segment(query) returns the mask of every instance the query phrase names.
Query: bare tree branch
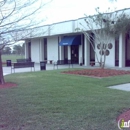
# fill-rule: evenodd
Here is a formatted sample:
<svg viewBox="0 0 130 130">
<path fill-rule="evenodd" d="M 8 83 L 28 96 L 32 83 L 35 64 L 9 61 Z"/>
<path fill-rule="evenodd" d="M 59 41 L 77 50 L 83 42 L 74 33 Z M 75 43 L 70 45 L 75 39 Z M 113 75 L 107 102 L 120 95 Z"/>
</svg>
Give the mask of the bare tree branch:
<svg viewBox="0 0 130 130">
<path fill-rule="evenodd" d="M 5 81 L 4 80 L 2 67 L 1 54 L 2 49 L 7 45 L 10 45 L 15 43 L 15 42 L 25 38 L 28 35 L 32 36 L 31 35 L 31 34 L 33 31 L 35 26 L 38 26 L 39 23 L 41 23 L 41 21 L 38 21 L 35 17 L 45 5 L 52 1 L 53 0 L 51 0 L 48 2 L 43 2 L 43 0 L 0 0 L 0 84 L 4 84 Z M 22 34 L 23 33 L 25 34 Z"/>
</svg>

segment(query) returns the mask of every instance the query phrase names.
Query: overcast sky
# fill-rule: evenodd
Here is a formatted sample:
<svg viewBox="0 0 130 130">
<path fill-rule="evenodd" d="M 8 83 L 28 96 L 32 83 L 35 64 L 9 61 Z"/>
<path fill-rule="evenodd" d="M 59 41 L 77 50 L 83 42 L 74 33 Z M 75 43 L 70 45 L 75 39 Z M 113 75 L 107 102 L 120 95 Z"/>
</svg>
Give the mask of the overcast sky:
<svg viewBox="0 0 130 130">
<path fill-rule="evenodd" d="M 117 10 L 125 8 L 129 8 L 130 7 L 129 0 L 117 0 L 117 2 L 111 2 L 108 0 L 52 0 L 52 2 L 51 2 L 44 7 L 42 12 L 40 16 L 40 17 L 46 19 L 44 23 L 45 24 L 49 24 L 58 22 L 63 21 L 76 19 L 82 17 L 84 17 L 84 14 L 89 15 L 95 14 L 95 9 L 96 7 L 100 7 L 100 10 L 105 12 L 108 8 L 109 6 L 113 12 L 114 11 L 116 7 L 116 11 Z"/>
</svg>

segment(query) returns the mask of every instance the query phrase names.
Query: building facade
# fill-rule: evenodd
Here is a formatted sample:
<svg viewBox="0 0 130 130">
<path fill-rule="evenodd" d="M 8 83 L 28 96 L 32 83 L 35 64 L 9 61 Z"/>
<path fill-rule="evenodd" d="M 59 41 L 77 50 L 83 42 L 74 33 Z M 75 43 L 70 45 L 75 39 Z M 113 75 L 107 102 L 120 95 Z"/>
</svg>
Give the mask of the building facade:
<svg viewBox="0 0 130 130">
<path fill-rule="evenodd" d="M 66 21 L 62 22 L 35 28 L 28 37 L 25 38 L 25 57 L 27 58 L 31 58 L 31 60 L 37 63 L 41 61 L 47 60 L 49 64 L 50 61 L 56 62 L 58 60 L 64 60 L 68 59 L 69 60 L 73 60 L 75 64 L 79 64 L 81 63 L 85 66 L 90 66 L 90 62 L 92 61 L 96 62 L 96 56 L 94 51 L 91 45 L 84 35 L 81 31 L 76 31 L 76 28 L 81 28 L 81 23 L 85 25 L 84 18 L 80 18 L 82 19 L 70 20 L 72 21 Z M 121 33 L 118 38 L 112 37 L 110 39 L 110 43 L 111 47 L 108 48 L 109 53 L 106 58 L 106 67 L 113 67 L 117 66 L 121 68 L 124 67 L 130 66 L 130 34 L 128 33 Z M 100 56 L 98 46 L 94 43 L 95 41 L 93 34 L 89 35 L 94 39 L 93 43 L 96 49 L 97 55 L 99 58 Z M 85 31 L 91 31 L 89 29 Z"/>
</svg>

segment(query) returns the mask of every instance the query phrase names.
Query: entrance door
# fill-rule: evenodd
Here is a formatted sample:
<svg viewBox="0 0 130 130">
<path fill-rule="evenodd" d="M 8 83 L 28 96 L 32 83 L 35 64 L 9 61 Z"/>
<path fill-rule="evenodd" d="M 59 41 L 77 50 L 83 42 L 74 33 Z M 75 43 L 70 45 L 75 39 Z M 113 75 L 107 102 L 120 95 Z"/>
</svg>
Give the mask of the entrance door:
<svg viewBox="0 0 130 130">
<path fill-rule="evenodd" d="M 64 60 L 68 60 L 68 46 L 64 46 Z"/>
<path fill-rule="evenodd" d="M 72 45 L 71 48 L 71 59 L 73 62 L 74 63 L 78 64 L 79 62 L 79 46 L 77 45 Z"/>
</svg>

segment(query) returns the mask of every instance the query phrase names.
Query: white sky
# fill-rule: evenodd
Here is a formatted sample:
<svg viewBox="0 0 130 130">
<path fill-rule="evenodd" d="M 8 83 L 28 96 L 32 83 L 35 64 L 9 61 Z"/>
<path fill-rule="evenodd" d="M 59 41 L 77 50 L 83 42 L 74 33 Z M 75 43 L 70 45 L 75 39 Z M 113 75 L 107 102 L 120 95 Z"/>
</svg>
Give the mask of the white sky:
<svg viewBox="0 0 130 130">
<path fill-rule="evenodd" d="M 117 0 L 117 2 L 111 2 L 108 0 L 53 0 L 52 2 L 48 4 L 43 8 L 43 12 L 40 14 L 40 18 L 47 19 L 44 22 L 44 24 L 50 24 L 62 21 L 66 21 L 75 19 L 86 16 L 83 14 L 90 15 L 91 15 L 95 13 L 95 9 L 96 7 L 100 7 L 100 10 L 106 12 L 109 7 L 113 11 L 114 11 L 116 7 L 116 11 L 117 10 L 125 8 L 129 8 L 130 6 L 130 1 L 128 0 Z"/>
</svg>

